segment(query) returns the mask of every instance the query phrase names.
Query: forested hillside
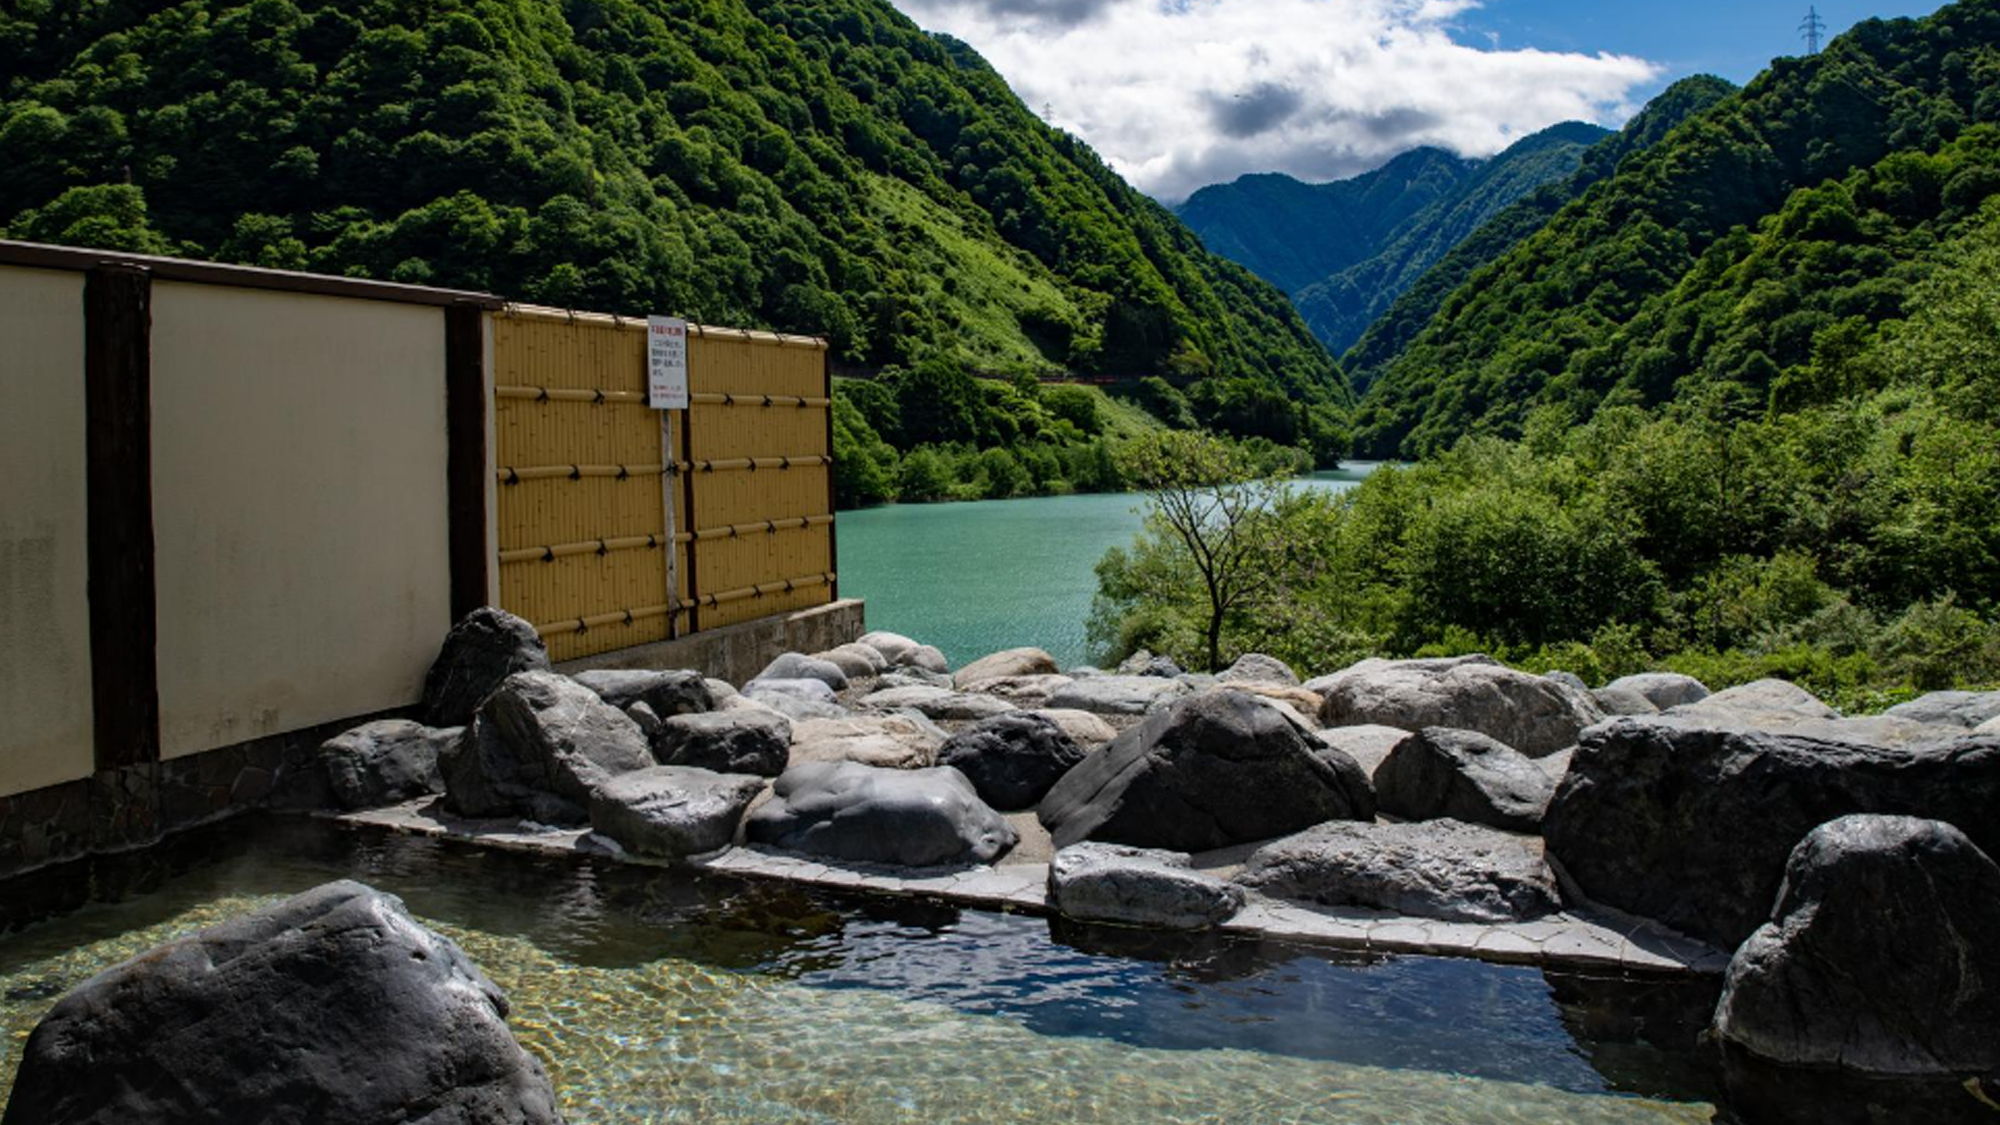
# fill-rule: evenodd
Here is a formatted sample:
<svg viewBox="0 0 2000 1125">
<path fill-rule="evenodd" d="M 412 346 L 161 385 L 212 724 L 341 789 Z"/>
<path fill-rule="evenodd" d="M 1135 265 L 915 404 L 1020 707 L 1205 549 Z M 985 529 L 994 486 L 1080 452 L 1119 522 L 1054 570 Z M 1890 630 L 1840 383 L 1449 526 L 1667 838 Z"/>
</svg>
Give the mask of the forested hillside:
<svg viewBox="0 0 2000 1125">
<path fill-rule="evenodd" d="M 1277 290 L 1204 250 L 1180 221 L 1123 183 L 1079 140 L 1044 126 L 968 47 L 924 33 L 882 0 L 452 0 L 431 4 L 313 0 L 186 0 L 182 3 L 32 0 L 0 7 L 0 227 L 9 236 L 487 289 L 528 300 L 631 312 L 674 311 L 706 321 L 826 334 L 843 361 L 881 366 L 938 357 L 979 367 L 1231 376 L 1306 403 L 1344 400 L 1339 371 Z"/>
<path fill-rule="evenodd" d="M 1310 184 L 1280 173 L 1247 174 L 1232 182 L 1202 188 L 1174 210 L 1212 252 L 1232 260 L 1291 294 L 1374 255 L 1414 216 L 1441 201 L 1454 198 L 1462 186 L 1478 174 L 1479 164 L 1439 148 L 1421 147 L 1400 154 L 1381 167 L 1346 180 Z"/>
<path fill-rule="evenodd" d="M 1812 58 L 1781 59 L 1741 92 L 1692 117 L 1658 144 L 1631 157 L 1532 235 L 1452 292 L 1404 351 L 1384 366 L 1357 418 L 1361 447 L 1371 453 L 1417 455 L 1445 449 L 1465 433 L 1515 434 L 1536 406 L 1556 406 L 1580 421 L 1607 404 L 1657 404 L 1701 392 L 1755 407 L 1789 407 L 1868 394 L 1904 374 L 1850 363 L 1898 336 L 1914 290 L 1945 263 L 1972 253 L 2000 180 L 1994 156 L 2000 117 L 2000 0 L 1963 0 L 1926 19 L 1863 23 Z"/>
<path fill-rule="evenodd" d="M 1540 185 L 1491 216 L 1449 248 L 1387 304 L 1377 304 L 1374 316 L 1343 357 L 1354 388 L 1364 390 L 1430 321 L 1449 296 L 1481 268 L 1492 263 L 1542 227 L 1565 206 L 1583 195 L 1591 186 L 1613 174 L 1626 157 L 1651 147 L 1681 122 L 1735 92 L 1736 86 L 1713 76 L 1698 76 L 1678 81 L 1647 104 L 1621 131 L 1601 139 L 1585 153 L 1572 175 Z"/>
<path fill-rule="evenodd" d="M 1373 255 L 1295 292 L 1293 301 L 1317 337 L 1337 354 L 1348 349 L 1375 320 L 1437 262 L 1502 209 L 1550 183 L 1568 180 L 1591 147 L 1610 135 L 1602 127 L 1569 121 L 1531 135 L 1478 167 L 1455 191 L 1407 219 Z"/>
</svg>

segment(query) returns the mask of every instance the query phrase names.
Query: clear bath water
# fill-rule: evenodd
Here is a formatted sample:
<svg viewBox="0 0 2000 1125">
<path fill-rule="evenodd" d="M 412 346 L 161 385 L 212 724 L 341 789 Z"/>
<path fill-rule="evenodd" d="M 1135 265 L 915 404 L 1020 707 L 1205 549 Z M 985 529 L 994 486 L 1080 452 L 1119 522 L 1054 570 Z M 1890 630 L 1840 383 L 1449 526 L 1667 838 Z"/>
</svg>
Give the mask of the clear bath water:
<svg viewBox="0 0 2000 1125">
<path fill-rule="evenodd" d="M 940 647 L 954 667 L 1002 649 L 1033 645 L 1045 649 L 1064 667 L 1090 662 L 1085 628 L 1096 589 L 1095 566 L 1109 548 L 1129 546 L 1141 528 L 1143 495 L 1111 494 L 923 505 L 895 505 L 840 514 L 837 527 L 841 594 L 866 599 L 868 627 L 901 633 Z M 1294 487 L 1340 491 L 1353 488 L 1378 466 L 1372 463 L 1355 463 L 1297 481 Z"/>
<path fill-rule="evenodd" d="M 135 859 L 95 864 L 88 893 L 70 880 L 66 903 L 43 914 L 0 934 L 0 1101 L 10 1087 L 27 1034 L 58 996 L 90 975 L 157 944 L 334 878 L 353 877 L 402 896 L 416 917 L 460 943 L 511 998 L 513 1031 L 546 1064 L 572 1125 L 636 1122 L 1177 1124 L 1198 1122 L 1483 1125 L 1710 1122 L 1709 1077 L 1691 1049 L 1714 986 L 1608 979 L 1421 957 L 1358 959 L 1269 943 L 1164 938 L 921 903 L 851 898 L 610 863 L 540 859 L 432 840 L 346 831 L 308 821 L 272 821 L 250 830 L 239 824 Z"/>
</svg>

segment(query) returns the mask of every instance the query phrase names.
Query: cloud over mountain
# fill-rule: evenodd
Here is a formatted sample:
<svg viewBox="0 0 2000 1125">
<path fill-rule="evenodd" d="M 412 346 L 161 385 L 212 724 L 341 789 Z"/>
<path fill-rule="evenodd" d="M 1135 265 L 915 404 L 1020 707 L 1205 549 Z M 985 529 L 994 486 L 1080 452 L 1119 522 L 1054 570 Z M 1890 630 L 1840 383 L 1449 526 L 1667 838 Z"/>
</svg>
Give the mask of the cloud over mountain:
<svg viewBox="0 0 2000 1125">
<path fill-rule="evenodd" d="M 1353 175 L 1416 145 L 1436 145 L 1474 156 L 1489 155 L 1550 124 L 1573 118 L 1614 125 L 1632 112 L 1634 92 L 1660 76 L 1660 67 L 1630 56 L 1480 48 L 1455 40 L 1453 19 L 1475 5 L 1472 0 L 896 0 L 920 25 L 965 39 L 993 63 L 1031 107 L 1047 110 L 1052 123 L 1081 135 L 1141 189 L 1173 203 L 1200 186 L 1255 171 L 1281 171 L 1314 182 Z"/>
</svg>

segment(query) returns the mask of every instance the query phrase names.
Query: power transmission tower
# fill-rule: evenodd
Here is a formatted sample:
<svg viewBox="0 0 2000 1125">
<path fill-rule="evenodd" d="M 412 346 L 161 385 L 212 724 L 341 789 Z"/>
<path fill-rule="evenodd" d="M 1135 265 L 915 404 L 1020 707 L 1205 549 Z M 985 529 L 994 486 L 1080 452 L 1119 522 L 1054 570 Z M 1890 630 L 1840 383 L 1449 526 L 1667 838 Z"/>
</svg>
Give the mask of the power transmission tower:
<svg viewBox="0 0 2000 1125">
<path fill-rule="evenodd" d="M 1807 43 L 1809 54 L 1816 54 L 1820 51 L 1822 39 L 1826 30 L 1825 21 L 1817 15 L 1816 6 L 1809 7 L 1809 13 L 1798 29 Z"/>
</svg>

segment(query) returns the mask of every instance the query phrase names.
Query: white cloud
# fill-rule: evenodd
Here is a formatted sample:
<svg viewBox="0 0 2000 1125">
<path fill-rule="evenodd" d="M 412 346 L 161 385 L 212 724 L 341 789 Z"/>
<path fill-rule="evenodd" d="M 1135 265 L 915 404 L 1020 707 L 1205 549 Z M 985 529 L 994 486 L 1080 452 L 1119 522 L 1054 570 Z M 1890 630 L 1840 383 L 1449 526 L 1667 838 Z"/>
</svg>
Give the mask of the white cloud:
<svg viewBox="0 0 2000 1125">
<path fill-rule="evenodd" d="M 1088 142 L 1136 186 L 1168 202 L 1178 201 L 1197 188 L 1249 172 L 1282 171 L 1313 182 L 1348 177 L 1417 145 L 1438 145 L 1472 156 L 1490 155 L 1528 134 L 1566 119 L 1616 124 L 1632 113 L 1631 96 L 1662 73 L 1653 63 L 1627 56 L 1482 49 L 1453 41 L 1452 22 L 1476 0 L 896 0 L 920 25 L 965 39 L 995 65 L 1027 104 Z"/>
</svg>

